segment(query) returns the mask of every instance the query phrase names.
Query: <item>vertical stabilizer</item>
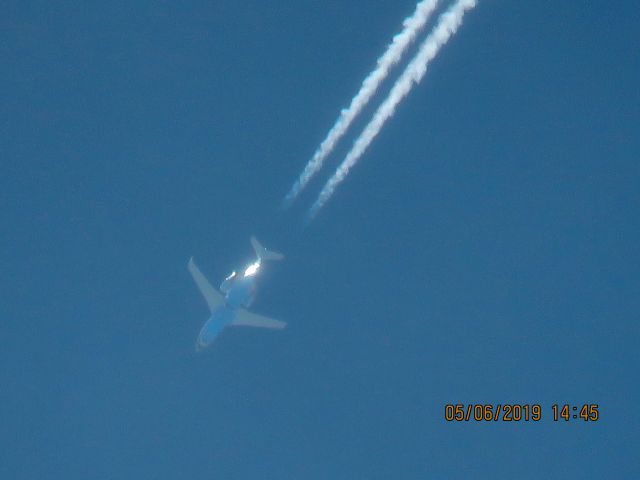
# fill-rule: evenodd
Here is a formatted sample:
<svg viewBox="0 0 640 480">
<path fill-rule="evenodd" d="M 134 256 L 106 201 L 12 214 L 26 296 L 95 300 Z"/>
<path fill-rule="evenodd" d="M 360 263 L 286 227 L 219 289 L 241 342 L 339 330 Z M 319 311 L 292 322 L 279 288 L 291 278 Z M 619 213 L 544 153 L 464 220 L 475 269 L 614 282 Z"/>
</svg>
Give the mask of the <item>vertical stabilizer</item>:
<svg viewBox="0 0 640 480">
<path fill-rule="evenodd" d="M 256 254 L 256 255 L 260 261 L 265 260 L 281 260 L 285 257 L 282 253 L 270 251 L 263 247 L 253 235 L 250 240 Z"/>
</svg>

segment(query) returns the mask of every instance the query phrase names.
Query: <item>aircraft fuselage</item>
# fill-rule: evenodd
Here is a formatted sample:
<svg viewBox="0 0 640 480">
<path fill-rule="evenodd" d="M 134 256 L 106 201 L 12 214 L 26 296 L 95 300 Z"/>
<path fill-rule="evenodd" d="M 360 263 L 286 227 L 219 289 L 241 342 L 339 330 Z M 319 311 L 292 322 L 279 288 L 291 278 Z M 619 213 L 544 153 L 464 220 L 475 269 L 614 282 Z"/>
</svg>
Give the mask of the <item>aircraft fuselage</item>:
<svg viewBox="0 0 640 480">
<path fill-rule="evenodd" d="M 257 257 L 255 261 L 239 272 L 234 271 L 224 280 L 217 291 L 209 283 L 191 259 L 188 267 L 194 279 L 210 308 L 210 316 L 200 331 L 196 344 L 196 349 L 200 350 L 210 345 L 225 327 L 230 325 L 256 327 L 274 329 L 283 329 L 287 323 L 281 321 L 262 316 L 248 311 L 255 298 L 257 277 L 263 260 L 281 260 L 284 256 L 279 253 L 270 251 L 261 246 L 254 236 L 251 241 Z"/>
</svg>

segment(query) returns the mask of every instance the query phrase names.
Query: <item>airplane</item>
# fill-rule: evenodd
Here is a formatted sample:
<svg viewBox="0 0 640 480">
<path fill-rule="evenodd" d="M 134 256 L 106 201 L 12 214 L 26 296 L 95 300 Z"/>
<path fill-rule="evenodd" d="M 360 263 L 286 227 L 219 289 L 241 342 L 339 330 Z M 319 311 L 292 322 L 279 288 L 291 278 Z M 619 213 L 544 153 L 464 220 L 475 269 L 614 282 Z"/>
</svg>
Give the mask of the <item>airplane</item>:
<svg viewBox="0 0 640 480">
<path fill-rule="evenodd" d="M 235 270 L 221 283 L 219 291 L 212 286 L 201 272 L 195 263 L 193 257 L 189 260 L 188 269 L 201 293 L 205 299 L 210 311 L 210 316 L 200 331 L 196 343 L 196 351 L 201 351 L 212 343 L 226 326 L 243 326 L 273 329 L 282 329 L 286 326 L 285 322 L 252 313 L 247 310 L 254 301 L 256 290 L 256 278 L 264 261 L 274 261 L 281 260 L 285 257 L 280 253 L 266 250 L 253 235 L 250 240 L 257 258 L 239 274 Z"/>
</svg>

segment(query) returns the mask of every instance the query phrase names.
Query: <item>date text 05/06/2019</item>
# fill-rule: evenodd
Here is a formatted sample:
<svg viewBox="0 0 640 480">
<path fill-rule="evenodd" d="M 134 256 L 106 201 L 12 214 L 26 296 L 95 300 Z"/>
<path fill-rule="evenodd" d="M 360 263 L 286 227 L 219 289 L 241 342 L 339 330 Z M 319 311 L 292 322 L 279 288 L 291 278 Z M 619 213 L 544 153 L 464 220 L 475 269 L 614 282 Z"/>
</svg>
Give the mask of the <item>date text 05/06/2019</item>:
<svg viewBox="0 0 640 480">
<path fill-rule="evenodd" d="M 540 404 L 446 404 L 444 410 L 444 419 L 449 422 L 467 422 L 471 421 L 482 422 L 521 422 L 540 422 L 543 417 L 543 409 Z M 552 404 L 549 412 L 553 421 L 562 421 L 581 420 L 585 422 L 593 422 L 598 421 L 600 417 L 598 404 L 573 404 Z"/>
</svg>

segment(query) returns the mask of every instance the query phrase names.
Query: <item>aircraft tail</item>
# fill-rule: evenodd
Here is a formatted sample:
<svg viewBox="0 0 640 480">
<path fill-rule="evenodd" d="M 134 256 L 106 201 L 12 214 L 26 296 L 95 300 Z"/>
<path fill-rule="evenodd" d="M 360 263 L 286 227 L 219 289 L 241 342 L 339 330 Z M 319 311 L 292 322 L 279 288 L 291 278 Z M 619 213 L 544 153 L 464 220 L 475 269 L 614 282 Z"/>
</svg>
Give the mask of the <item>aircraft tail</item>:
<svg viewBox="0 0 640 480">
<path fill-rule="evenodd" d="M 263 247 L 253 235 L 251 238 L 251 243 L 257 256 L 260 261 L 265 260 L 271 260 L 275 261 L 277 260 L 281 260 L 285 257 L 282 253 L 270 251 Z"/>
</svg>

